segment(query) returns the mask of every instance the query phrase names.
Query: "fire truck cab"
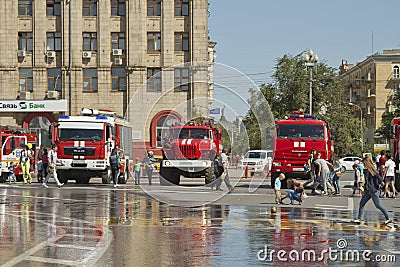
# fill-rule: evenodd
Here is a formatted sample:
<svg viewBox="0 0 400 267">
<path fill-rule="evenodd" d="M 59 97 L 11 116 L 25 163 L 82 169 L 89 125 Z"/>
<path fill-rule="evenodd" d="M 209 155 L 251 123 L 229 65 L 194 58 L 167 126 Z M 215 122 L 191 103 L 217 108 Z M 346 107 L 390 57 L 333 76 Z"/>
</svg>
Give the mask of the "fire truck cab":
<svg viewBox="0 0 400 267">
<path fill-rule="evenodd" d="M 7 180 L 9 172 L 9 167 L 13 164 L 15 165 L 19 163 L 21 152 L 25 144 L 31 144 L 32 146 L 33 158 L 31 162 L 30 172 L 34 173 L 35 169 L 35 150 L 37 138 L 36 139 L 36 134 L 31 134 L 27 133 L 25 129 L 12 126 L 0 126 L 0 147 L 1 145 L 0 160 L 1 164 L 0 171 L 0 181 L 4 182 Z M 22 181 L 22 171 L 19 165 L 14 169 L 14 173 L 16 176 L 18 181 Z"/>
<path fill-rule="evenodd" d="M 163 145 L 163 160 L 160 167 L 160 183 L 164 185 L 171 183 L 177 185 L 179 184 L 181 175 L 185 177 L 194 178 L 205 177 L 205 184 L 211 183 L 215 178 L 213 171 L 214 167 L 214 160 L 217 154 L 221 152 L 222 147 L 221 134 L 221 130 L 214 126 L 213 122 L 210 121 L 198 123 L 194 121 L 190 121 L 186 125 L 180 126 L 174 126 L 170 128 L 169 136 Z"/>
<path fill-rule="evenodd" d="M 80 184 L 87 184 L 92 177 L 102 177 L 102 181 L 105 185 L 112 181 L 109 159 L 112 150 L 118 146 L 121 166 L 119 179 L 119 183 L 126 183 L 129 177 L 129 169 L 133 163 L 132 158 L 132 129 L 128 122 L 121 118 L 117 117 L 115 113 L 107 111 L 94 110 L 84 108 L 81 112 L 80 116 L 60 116 L 57 122 L 51 126 L 52 141 L 58 146 L 58 158 L 63 163 L 57 169 L 60 182 L 64 183 L 70 180 L 74 180 Z"/>
</svg>

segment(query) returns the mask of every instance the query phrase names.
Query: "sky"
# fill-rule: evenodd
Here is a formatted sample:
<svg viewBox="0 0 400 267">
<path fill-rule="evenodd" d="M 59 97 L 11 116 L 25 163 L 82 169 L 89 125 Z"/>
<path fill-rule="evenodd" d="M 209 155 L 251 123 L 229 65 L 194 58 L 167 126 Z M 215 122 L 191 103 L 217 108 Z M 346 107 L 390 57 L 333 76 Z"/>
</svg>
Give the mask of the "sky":
<svg viewBox="0 0 400 267">
<path fill-rule="evenodd" d="M 235 68 L 240 75 L 247 75 L 256 85 L 271 82 L 271 75 L 274 71 L 276 60 L 286 54 L 295 55 L 311 49 L 318 55 L 319 60 L 334 68 L 338 69 L 343 58 L 352 64 L 362 61 L 368 56 L 374 53 L 380 53 L 388 49 L 400 49 L 400 31 L 398 30 L 399 20 L 400 1 L 390 0 L 377 1 L 373 0 L 337 0 L 333 1 L 309 0 L 209 0 L 209 35 L 211 40 L 217 42 L 215 49 L 217 64 L 224 64 L 228 68 Z M 234 91 L 246 91 L 246 83 L 234 83 L 235 78 L 223 71 L 215 74 L 217 82 L 219 76 L 223 85 L 215 85 L 215 92 L 216 106 L 235 106 L 234 110 L 240 115 L 247 111 L 242 101 L 229 97 L 235 95 Z M 235 87 L 227 92 L 226 87 Z"/>
</svg>

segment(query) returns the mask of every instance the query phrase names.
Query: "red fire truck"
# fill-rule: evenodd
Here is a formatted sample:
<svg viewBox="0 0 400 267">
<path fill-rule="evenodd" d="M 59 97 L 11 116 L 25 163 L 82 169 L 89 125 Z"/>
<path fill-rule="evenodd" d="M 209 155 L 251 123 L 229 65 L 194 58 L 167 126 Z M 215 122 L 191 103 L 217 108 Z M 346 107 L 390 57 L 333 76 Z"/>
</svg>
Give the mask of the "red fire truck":
<svg viewBox="0 0 400 267">
<path fill-rule="evenodd" d="M 400 174 L 398 173 L 400 161 L 400 117 L 397 117 L 392 120 L 391 126 L 392 124 L 392 133 L 391 148 L 391 152 L 393 159 L 396 163 L 395 184 L 396 190 L 400 192 Z"/>
<path fill-rule="evenodd" d="M 22 151 L 25 144 L 31 144 L 34 156 L 31 162 L 31 166 L 30 171 L 33 173 L 35 169 L 35 150 L 37 138 L 36 139 L 36 134 L 31 134 L 27 133 L 25 129 L 12 126 L 0 126 L 0 139 L 1 145 L 0 160 L 1 164 L 0 175 L 0 181 L 3 182 L 7 180 L 9 172 L 9 168 L 11 164 L 15 164 L 19 163 L 20 156 Z M 22 181 L 22 172 L 18 164 L 14 171 L 18 181 Z"/>
<path fill-rule="evenodd" d="M 217 154 L 221 153 L 222 147 L 221 130 L 215 126 L 213 122 L 209 121 L 198 123 L 194 121 L 190 121 L 186 125 L 180 126 L 174 126 L 170 128 L 169 136 L 163 145 L 163 159 L 160 168 L 160 183 L 164 185 L 171 183 L 177 185 L 180 183 L 180 176 L 192 178 L 205 177 L 206 185 L 216 179 L 213 172 L 214 164 L 214 160 Z"/>
<path fill-rule="evenodd" d="M 308 176 L 304 169 L 304 165 L 306 164 L 312 148 L 314 148 L 321 153 L 321 157 L 324 159 L 329 160 L 334 150 L 333 144 L 333 140 L 330 129 L 327 123 L 314 117 L 314 116 L 305 114 L 301 111 L 297 111 L 288 118 L 276 121 L 274 140 L 274 156 L 272 164 L 271 177 L 271 186 L 274 187 L 275 178 L 281 173 L 285 174 L 286 178 L 292 177 L 297 178 L 305 178 Z M 285 182 L 282 186 L 286 186 Z"/>
<path fill-rule="evenodd" d="M 74 180 L 79 184 L 87 184 L 92 177 L 102 177 L 102 181 L 105 185 L 112 181 L 109 159 L 112 150 L 117 146 L 121 150 L 120 157 L 121 167 L 120 172 L 119 183 L 126 183 L 129 177 L 129 170 L 133 164 L 132 157 L 132 128 L 126 120 L 117 117 L 114 112 L 89 109 L 84 108 L 81 112 L 80 116 L 60 116 L 57 122 L 51 125 L 51 140 L 57 145 L 58 149 L 57 154 L 62 163 L 57 169 L 60 182 L 64 183 L 70 180 Z"/>
</svg>

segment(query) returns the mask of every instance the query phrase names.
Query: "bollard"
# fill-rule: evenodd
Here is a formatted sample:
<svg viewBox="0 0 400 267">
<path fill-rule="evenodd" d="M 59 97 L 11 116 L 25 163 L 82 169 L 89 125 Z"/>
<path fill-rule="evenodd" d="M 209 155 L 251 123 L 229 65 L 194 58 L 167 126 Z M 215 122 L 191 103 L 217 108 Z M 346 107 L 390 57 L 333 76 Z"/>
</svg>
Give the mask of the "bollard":
<svg viewBox="0 0 400 267">
<path fill-rule="evenodd" d="M 246 165 L 245 169 L 244 178 L 248 178 L 248 165 Z"/>
</svg>

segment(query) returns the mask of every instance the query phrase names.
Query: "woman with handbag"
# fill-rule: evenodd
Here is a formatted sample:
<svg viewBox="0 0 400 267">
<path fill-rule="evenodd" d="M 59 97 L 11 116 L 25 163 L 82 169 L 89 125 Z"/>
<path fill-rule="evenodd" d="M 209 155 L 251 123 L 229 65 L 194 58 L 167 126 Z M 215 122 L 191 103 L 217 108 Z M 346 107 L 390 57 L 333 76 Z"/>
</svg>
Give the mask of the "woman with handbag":
<svg viewBox="0 0 400 267">
<path fill-rule="evenodd" d="M 341 164 L 340 164 L 338 156 L 335 154 L 333 154 L 331 158 L 331 163 L 333 166 L 333 173 L 334 173 L 332 181 L 335 191 L 335 196 L 339 196 L 341 195 L 340 188 L 339 178 L 342 176 L 341 169 Z"/>
<path fill-rule="evenodd" d="M 383 186 L 382 178 L 379 173 L 371 159 L 366 155 L 363 160 L 365 181 L 364 188 L 365 188 L 364 193 L 360 201 L 359 208 L 358 216 L 356 220 L 353 221 L 356 223 L 361 223 L 361 221 L 366 203 L 371 199 L 373 200 L 375 207 L 381 211 L 385 215 L 385 220 L 384 224 L 388 224 L 392 222 L 387 211 L 380 202 L 379 195 L 379 188 Z"/>
</svg>

